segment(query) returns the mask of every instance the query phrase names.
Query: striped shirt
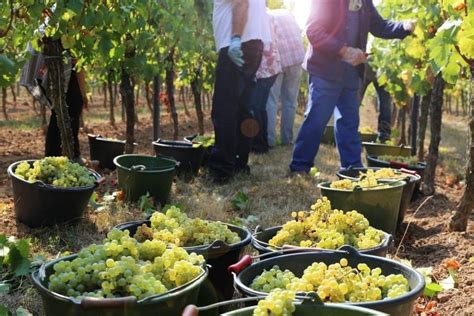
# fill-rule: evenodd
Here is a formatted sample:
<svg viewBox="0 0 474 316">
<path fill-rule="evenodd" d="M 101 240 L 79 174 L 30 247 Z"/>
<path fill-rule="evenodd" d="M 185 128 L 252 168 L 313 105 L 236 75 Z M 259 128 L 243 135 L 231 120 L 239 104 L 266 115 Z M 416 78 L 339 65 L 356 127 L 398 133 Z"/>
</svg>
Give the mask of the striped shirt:
<svg viewBox="0 0 474 316">
<path fill-rule="evenodd" d="M 258 70 L 256 74 L 257 79 L 269 78 L 278 74 L 283 71 L 280 58 L 279 52 L 277 47 L 278 45 L 276 37 L 276 28 L 274 16 L 270 16 L 270 22 L 272 34 L 272 43 L 265 43 L 264 50 L 262 56 L 262 60 Z"/>
<path fill-rule="evenodd" d="M 280 56 L 282 68 L 288 67 L 303 63 L 305 55 L 305 50 L 302 36 L 302 32 L 295 18 L 289 11 L 280 9 L 278 10 L 271 10 L 270 13 L 275 19 L 276 27 L 277 46 Z"/>
</svg>

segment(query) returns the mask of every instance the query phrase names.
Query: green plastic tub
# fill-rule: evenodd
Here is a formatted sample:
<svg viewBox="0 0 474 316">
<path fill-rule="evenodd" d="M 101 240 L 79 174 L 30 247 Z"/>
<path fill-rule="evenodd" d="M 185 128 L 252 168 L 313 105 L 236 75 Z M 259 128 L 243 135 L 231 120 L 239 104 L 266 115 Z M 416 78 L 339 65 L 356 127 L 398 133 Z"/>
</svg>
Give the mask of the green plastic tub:
<svg viewBox="0 0 474 316">
<path fill-rule="evenodd" d="M 73 260 L 78 255 L 73 255 L 49 262 L 45 264 L 40 268 L 32 273 L 32 278 L 33 284 L 40 294 L 42 298 L 44 309 L 46 315 L 77 316 L 150 316 L 158 315 L 163 316 L 173 316 L 180 315 L 181 311 L 189 304 L 194 304 L 198 303 L 198 298 L 201 285 L 206 279 L 208 274 L 207 268 L 203 267 L 202 273 L 195 279 L 188 283 L 163 294 L 149 297 L 138 301 L 133 296 L 121 298 L 104 299 L 90 298 L 86 298 L 79 300 L 50 291 L 47 287 L 47 282 L 50 275 L 54 272 L 53 267 L 55 263 L 65 260 Z"/>
<path fill-rule="evenodd" d="M 122 155 L 114 158 L 114 163 L 117 167 L 118 183 L 119 188 L 125 192 L 125 199 L 128 201 L 136 201 L 142 196 L 148 193 L 158 202 L 165 206 L 168 201 L 175 172 L 175 169 L 178 164 L 176 161 L 168 158 L 139 155 Z"/>
<path fill-rule="evenodd" d="M 377 140 L 378 136 L 378 134 L 374 133 L 360 133 L 359 131 L 360 138 L 362 143 L 369 142 L 375 142 Z"/>
<path fill-rule="evenodd" d="M 280 254 L 279 249 L 272 247 L 268 244 L 269 240 L 275 236 L 279 230 L 281 230 L 282 226 L 276 226 L 263 230 L 258 226 L 256 230 L 252 237 L 252 246 L 261 254 L 270 254 L 274 252 L 275 256 Z M 390 248 L 392 247 L 393 239 L 390 234 L 384 233 L 384 237 L 381 243 L 377 247 L 361 250 L 360 249 L 360 253 L 373 255 L 380 256 L 385 256 Z M 328 251 L 328 249 L 305 248 L 293 247 L 295 253 L 299 248 L 303 252 L 313 249 L 316 251 L 318 250 L 323 251 Z"/>
<path fill-rule="evenodd" d="M 412 200 L 413 200 L 415 188 L 421 182 L 421 177 L 417 174 L 407 173 L 405 180 L 406 184 L 403 189 L 398 219 L 399 226 L 403 221 L 406 211 L 409 207 Z M 376 170 L 383 169 L 379 167 L 372 167 L 370 168 L 350 168 L 338 171 L 337 176 L 341 179 L 349 179 L 353 181 L 357 181 L 360 180 L 360 173 L 366 173 L 368 169 Z"/>
<path fill-rule="evenodd" d="M 411 316 L 417 299 L 422 294 L 425 284 L 424 277 L 415 270 L 398 262 L 389 259 L 373 256 L 361 254 L 351 247 L 345 246 L 339 251 L 313 253 L 305 253 L 291 254 L 274 257 L 257 262 L 245 267 L 244 260 L 239 264 L 234 266 L 234 270 L 238 273 L 235 277 L 235 286 L 241 294 L 247 297 L 266 296 L 266 293 L 253 290 L 249 286 L 253 280 L 265 270 L 269 270 L 276 265 L 283 270 L 287 269 L 293 272 L 297 276 L 301 276 L 306 268 L 315 262 L 325 262 L 327 265 L 339 262 L 341 258 L 346 258 L 350 266 L 354 267 L 361 263 L 365 263 L 372 269 L 377 267 L 381 268 L 383 274 L 401 274 L 409 280 L 410 291 L 402 296 L 392 299 L 386 299 L 372 302 L 354 303 L 345 302 L 345 305 L 350 306 L 364 307 L 392 315 L 401 316 Z M 327 302 L 327 306 L 334 305 Z"/>
<path fill-rule="evenodd" d="M 190 252 L 194 252 L 204 256 L 206 260 L 206 263 L 210 265 L 209 274 L 209 279 L 213 285 L 220 300 L 226 300 L 231 299 L 234 293 L 234 289 L 232 283 L 232 275 L 227 271 L 227 267 L 239 260 L 243 253 L 244 249 L 251 241 L 251 234 L 248 230 L 230 224 L 226 224 L 230 230 L 239 234 L 241 241 L 237 243 L 229 245 L 221 241 L 217 241 L 209 245 L 190 247 L 181 247 Z M 136 232 L 137 228 L 144 224 L 150 227 L 150 221 L 144 220 L 125 223 L 118 225 L 113 229 L 128 230 L 132 237 Z"/>
<path fill-rule="evenodd" d="M 331 202 L 333 208 L 345 211 L 355 210 L 362 214 L 368 219 L 371 226 L 393 235 L 396 231 L 403 190 L 406 181 L 395 182 L 387 183 L 389 187 L 385 188 L 366 190 L 356 189 L 352 191 L 330 188 L 331 182 L 320 183 L 318 186 L 321 190 L 322 195 L 327 197 Z"/>
<path fill-rule="evenodd" d="M 26 162 L 32 165 L 36 160 L 25 160 L 16 162 L 10 165 L 7 171 L 12 183 L 15 215 L 17 219 L 24 224 L 32 228 L 52 225 L 65 222 L 73 221 L 81 218 L 88 205 L 91 196 L 103 178 L 99 173 L 89 169 L 90 174 L 97 180 L 94 184 L 89 186 L 65 188 L 46 184 L 40 181 L 30 182 L 22 179 L 15 174 L 15 170 L 20 163 Z"/>
<path fill-rule="evenodd" d="M 382 144 L 380 144 L 372 142 L 362 142 L 362 144 L 365 148 L 367 155 L 376 156 L 390 155 L 391 156 L 402 156 L 406 157 L 411 155 L 411 147 L 407 146 L 397 146 Z"/>
</svg>

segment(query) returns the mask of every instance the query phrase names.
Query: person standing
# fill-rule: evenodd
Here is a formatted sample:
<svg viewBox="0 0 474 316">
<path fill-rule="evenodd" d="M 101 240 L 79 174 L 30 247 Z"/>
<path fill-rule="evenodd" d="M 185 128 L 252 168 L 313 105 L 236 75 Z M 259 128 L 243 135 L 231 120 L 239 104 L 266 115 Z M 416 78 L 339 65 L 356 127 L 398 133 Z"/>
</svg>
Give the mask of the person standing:
<svg viewBox="0 0 474 316">
<path fill-rule="evenodd" d="M 270 15 L 270 21 L 272 33 L 272 42 L 265 44 L 261 63 L 256 75 L 257 81 L 252 100 L 252 107 L 254 116 L 259 126 L 259 130 L 258 133 L 252 141 L 251 151 L 255 153 L 267 153 L 269 149 L 267 129 L 268 124 L 266 104 L 269 98 L 270 91 L 282 69 L 280 57 L 277 47 L 278 46 L 276 34 L 275 16 Z"/>
<path fill-rule="evenodd" d="M 301 30 L 293 15 L 287 10 L 280 9 L 270 11 L 271 16 L 275 19 L 275 34 L 278 52 L 280 56 L 281 64 L 283 70 L 278 76 L 271 90 L 267 104 L 268 126 L 268 143 L 270 147 L 274 147 L 276 143 L 276 125 L 278 108 L 281 100 L 281 125 L 280 129 L 281 143 L 284 145 L 293 143 L 293 131 L 297 100 L 301 83 L 303 69 L 302 64 L 304 60 L 305 52 Z"/>
<path fill-rule="evenodd" d="M 309 98 L 304 120 L 296 140 L 292 160 L 289 167 L 292 173 L 308 173 L 313 165 L 318 151 L 323 131 L 334 112 L 335 136 L 340 158 L 341 167 L 346 168 L 350 166 L 361 167 L 361 144 L 358 131 L 359 123 L 359 112 L 358 91 L 361 78 L 364 72 L 364 63 L 368 60 L 365 51 L 369 32 L 378 37 L 387 39 L 396 38 L 402 39 L 409 35 L 414 29 L 415 25 L 414 21 L 394 22 L 383 19 L 376 10 L 372 0 L 313 0 L 310 15 L 307 25 L 307 34 L 310 44 L 305 63 L 306 68 L 309 73 Z"/>
<path fill-rule="evenodd" d="M 80 127 L 80 118 L 83 108 L 88 109 L 88 101 L 86 92 L 85 75 L 85 71 L 76 72 L 73 67 L 74 67 L 75 60 L 71 58 L 68 64 L 64 65 L 65 70 L 64 75 L 66 79 L 66 101 L 74 142 L 74 159 L 76 162 L 83 163 L 81 156 L 79 138 L 78 136 Z M 46 136 L 45 147 L 45 156 L 62 156 L 61 139 L 56 114 L 54 110 L 52 110 Z"/>
<path fill-rule="evenodd" d="M 384 86 L 380 86 L 378 83 L 376 74 L 372 68 L 368 64 L 365 68 L 365 71 L 363 80 L 359 90 L 359 103 L 361 104 L 368 86 L 373 83 L 375 89 L 377 94 L 377 108 L 379 113 L 378 120 L 378 138 L 381 143 L 385 143 L 391 139 L 392 113 L 392 99 L 389 93 L 385 90 Z"/>
<path fill-rule="evenodd" d="M 264 42 L 271 42 L 271 34 L 269 21 L 266 9 L 265 0 L 214 0 L 213 21 L 214 33 L 218 55 L 212 110 L 211 115 L 215 133 L 215 144 L 209 162 L 210 175 L 216 183 L 223 183 L 228 181 L 236 174 L 241 172 L 250 173 L 248 162 L 251 140 L 256 134 L 258 127 L 251 113 L 251 99 L 256 82 L 255 75 L 261 62 Z"/>
</svg>

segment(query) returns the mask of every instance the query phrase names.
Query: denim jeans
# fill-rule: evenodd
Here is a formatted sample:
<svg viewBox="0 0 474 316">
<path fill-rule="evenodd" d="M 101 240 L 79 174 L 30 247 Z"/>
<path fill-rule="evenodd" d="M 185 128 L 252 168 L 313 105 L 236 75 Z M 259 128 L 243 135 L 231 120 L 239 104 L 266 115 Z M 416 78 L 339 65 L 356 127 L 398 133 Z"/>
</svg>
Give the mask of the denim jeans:
<svg viewBox="0 0 474 316">
<path fill-rule="evenodd" d="M 299 89 L 303 70 L 300 64 L 283 68 L 283 73 L 279 74 L 274 85 L 271 90 L 267 105 L 268 127 L 268 143 L 272 148 L 276 143 L 276 121 L 280 98 L 281 100 L 281 127 L 280 131 L 282 144 L 289 144 L 293 142 L 293 131 L 296 109 L 297 98 L 299 94 Z"/>
<path fill-rule="evenodd" d="M 209 162 L 209 169 L 212 176 L 217 180 L 223 180 L 232 176 L 237 172 L 247 168 L 251 137 L 246 136 L 245 128 L 246 124 L 254 120 L 251 111 L 251 100 L 256 83 L 255 74 L 260 64 L 263 50 L 263 44 L 259 39 L 242 43 L 245 63 L 242 67 L 238 67 L 228 56 L 228 48 L 220 49 L 216 70 L 215 84 L 211 117 L 214 126 L 215 136 L 215 142 Z"/>
<path fill-rule="evenodd" d="M 267 130 L 267 112 L 266 105 L 269 97 L 270 91 L 277 78 L 277 75 L 271 77 L 258 79 L 252 100 L 252 109 L 254 117 L 259 125 L 259 131 L 257 136 L 253 137 L 251 151 L 258 153 L 263 153 L 268 152 L 269 147 L 268 143 Z"/>
<path fill-rule="evenodd" d="M 309 84 L 309 98 L 304 120 L 296 140 L 294 148 L 293 158 L 289 168 L 293 171 L 297 171 L 308 172 L 314 164 L 314 160 L 319 149 L 320 143 L 324 130 L 334 112 L 335 128 L 335 136 L 341 162 L 342 169 L 351 166 L 358 167 L 362 167 L 361 156 L 361 146 L 360 137 L 358 132 L 359 122 L 359 112 L 358 91 L 360 80 L 357 70 L 348 64 L 345 68 L 345 72 L 343 81 L 329 81 L 314 75 L 310 75 Z"/>
</svg>

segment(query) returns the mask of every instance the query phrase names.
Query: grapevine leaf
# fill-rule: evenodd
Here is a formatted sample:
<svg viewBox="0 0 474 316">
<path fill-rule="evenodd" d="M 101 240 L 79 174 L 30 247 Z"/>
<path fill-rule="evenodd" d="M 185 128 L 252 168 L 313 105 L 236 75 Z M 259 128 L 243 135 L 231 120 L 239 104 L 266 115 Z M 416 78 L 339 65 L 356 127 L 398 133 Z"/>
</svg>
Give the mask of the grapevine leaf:
<svg viewBox="0 0 474 316">
<path fill-rule="evenodd" d="M 0 316 L 8 316 L 9 312 L 5 305 L 1 304 L 0 307 Z"/>
<path fill-rule="evenodd" d="M 426 284 L 426 285 L 424 289 L 424 295 L 425 295 L 431 298 L 443 290 L 443 288 L 440 284 L 436 283 L 435 283 Z"/>
<path fill-rule="evenodd" d="M 29 311 L 22 307 L 19 307 L 16 311 L 16 315 L 19 316 L 30 316 L 32 315 Z"/>
<path fill-rule="evenodd" d="M 10 289 L 10 285 L 5 283 L 0 283 L 0 295 L 4 295 L 9 293 Z"/>
<path fill-rule="evenodd" d="M 8 260 L 10 265 L 10 267 L 15 276 L 23 276 L 29 274 L 30 270 L 30 261 L 29 261 L 27 256 L 23 256 L 22 251 L 17 247 L 12 247 L 8 256 Z"/>
</svg>

